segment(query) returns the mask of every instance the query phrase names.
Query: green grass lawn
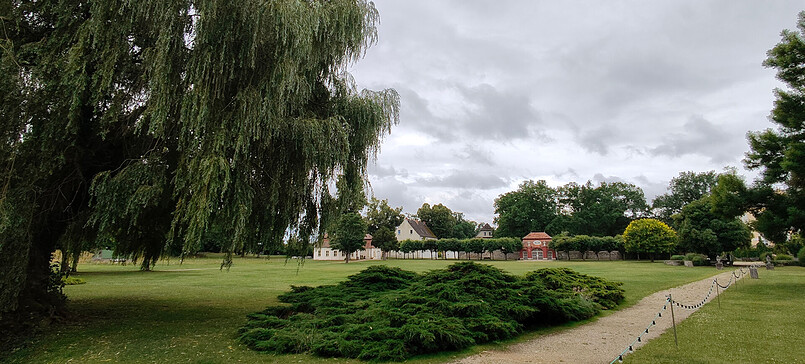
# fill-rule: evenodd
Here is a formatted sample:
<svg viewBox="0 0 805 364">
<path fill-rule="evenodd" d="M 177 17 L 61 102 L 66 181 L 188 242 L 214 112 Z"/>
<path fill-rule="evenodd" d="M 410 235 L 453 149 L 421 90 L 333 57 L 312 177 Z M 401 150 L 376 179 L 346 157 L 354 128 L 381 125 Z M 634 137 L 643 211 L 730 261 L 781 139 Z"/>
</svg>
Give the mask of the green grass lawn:
<svg viewBox="0 0 805 364">
<path fill-rule="evenodd" d="M 355 362 L 343 359 L 324 359 L 303 355 L 276 356 L 250 350 L 238 343 L 236 337 L 238 328 L 245 323 L 245 316 L 279 302 L 275 297 L 289 289 L 290 285 L 314 285 L 334 284 L 372 264 L 385 264 L 419 272 L 444 267 L 456 261 L 407 260 L 371 261 L 345 263 L 306 260 L 300 267 L 295 260 L 285 264 L 284 258 L 259 259 L 251 258 L 236 259 L 230 271 L 219 271 L 220 257 L 188 259 L 181 266 L 177 260 L 158 264 L 153 272 L 142 272 L 134 265 L 82 264 L 75 276 L 86 280 L 86 284 L 65 287 L 70 309 L 74 316 L 69 322 L 55 327 L 4 359 L 11 362 L 51 363 L 76 362 L 86 363 L 109 362 L 151 363 L 155 362 L 200 363 L 257 362 Z M 543 267 L 567 266 L 580 272 L 623 282 L 627 300 L 621 307 L 632 305 L 648 294 L 717 274 L 714 268 L 690 268 L 669 266 L 661 263 L 635 262 L 565 262 L 487 261 L 487 263 L 518 275 Z M 444 353 L 412 360 L 419 363 L 441 362 L 489 348 L 498 348 L 510 342 L 475 347 L 462 352 Z M 540 330 L 525 334 L 519 341 L 565 327 Z"/>
<path fill-rule="evenodd" d="M 670 330 L 630 355 L 626 356 L 624 361 L 630 363 L 805 363 L 805 350 L 802 345 L 805 340 L 805 267 L 779 267 L 772 271 L 760 268 L 758 281 L 746 278 L 738 283 L 739 287 L 732 287 L 721 296 L 721 308 L 714 302 L 709 303 L 677 326 L 679 347 L 675 347 L 673 334 Z"/>
</svg>

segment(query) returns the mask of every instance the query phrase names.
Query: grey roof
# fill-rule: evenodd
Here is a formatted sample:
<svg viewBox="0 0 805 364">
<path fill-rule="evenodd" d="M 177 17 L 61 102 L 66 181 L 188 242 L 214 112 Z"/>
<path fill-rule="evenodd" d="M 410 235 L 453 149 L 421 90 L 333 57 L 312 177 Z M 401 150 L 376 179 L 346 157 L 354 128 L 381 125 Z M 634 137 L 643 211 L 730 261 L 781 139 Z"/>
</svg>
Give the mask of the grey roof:
<svg viewBox="0 0 805 364">
<path fill-rule="evenodd" d="M 424 238 L 437 238 L 433 232 L 430 229 L 424 222 L 411 219 L 406 219 L 412 227 L 417 234 Z"/>
</svg>

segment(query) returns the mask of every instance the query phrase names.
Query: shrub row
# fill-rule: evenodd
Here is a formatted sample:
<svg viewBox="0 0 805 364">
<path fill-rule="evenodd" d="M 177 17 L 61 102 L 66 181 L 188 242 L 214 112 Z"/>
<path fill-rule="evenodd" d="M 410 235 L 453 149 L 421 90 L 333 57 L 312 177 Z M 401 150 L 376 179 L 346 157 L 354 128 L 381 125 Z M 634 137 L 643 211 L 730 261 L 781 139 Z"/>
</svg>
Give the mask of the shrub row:
<svg viewBox="0 0 805 364">
<path fill-rule="evenodd" d="M 247 324 L 240 330 L 240 340 L 252 349 L 280 353 L 309 353 L 325 357 L 343 357 L 370 360 L 402 360 L 421 354 L 460 349 L 476 344 L 513 337 L 529 327 L 575 321 L 592 317 L 602 309 L 612 308 L 622 301 L 624 292 L 619 283 L 581 274 L 566 268 L 541 269 L 521 277 L 512 275 L 492 266 L 464 262 L 420 274 L 385 266 L 372 266 L 336 285 L 314 287 L 293 287 L 291 292 L 279 296 L 279 300 L 287 305 L 270 307 L 261 312 L 249 315 Z"/>
<path fill-rule="evenodd" d="M 399 243 L 399 251 L 405 254 L 417 251 L 446 252 L 457 252 L 474 253 L 481 254 L 486 252 L 490 253 L 499 250 L 506 254 L 516 252 L 522 249 L 522 240 L 515 238 L 499 238 L 483 239 L 479 238 L 465 239 L 458 239 L 448 238 L 450 239 L 428 240 L 404 240 Z"/>
<path fill-rule="evenodd" d="M 570 236 L 563 234 L 554 237 L 548 246 L 557 251 L 578 251 L 582 252 L 589 251 L 616 251 L 624 252 L 623 236 L 608 236 L 602 237 L 581 235 Z"/>
</svg>

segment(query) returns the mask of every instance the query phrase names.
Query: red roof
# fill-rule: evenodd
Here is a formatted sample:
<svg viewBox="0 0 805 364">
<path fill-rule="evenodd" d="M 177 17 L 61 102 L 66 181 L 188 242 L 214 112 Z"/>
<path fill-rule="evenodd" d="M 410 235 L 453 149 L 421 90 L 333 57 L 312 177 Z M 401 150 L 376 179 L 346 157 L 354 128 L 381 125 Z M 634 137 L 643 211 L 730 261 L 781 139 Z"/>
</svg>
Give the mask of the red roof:
<svg viewBox="0 0 805 364">
<path fill-rule="evenodd" d="M 548 241 L 552 240 L 551 236 L 550 236 L 544 232 L 531 232 L 522 239 L 523 241 L 530 240 Z"/>
</svg>

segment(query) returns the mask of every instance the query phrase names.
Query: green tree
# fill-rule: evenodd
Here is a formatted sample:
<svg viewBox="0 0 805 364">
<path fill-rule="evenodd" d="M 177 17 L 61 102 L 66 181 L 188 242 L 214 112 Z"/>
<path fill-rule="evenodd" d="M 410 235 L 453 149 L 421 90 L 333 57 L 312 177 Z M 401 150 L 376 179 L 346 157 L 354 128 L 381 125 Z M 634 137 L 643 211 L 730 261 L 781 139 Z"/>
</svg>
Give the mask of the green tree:
<svg viewBox="0 0 805 364">
<path fill-rule="evenodd" d="M 399 249 L 399 245 L 398 241 L 394 232 L 385 226 L 381 226 L 372 236 L 372 245 L 380 249 L 382 253 L 382 260 L 386 260 L 388 251 L 394 251 Z"/>
<path fill-rule="evenodd" d="M 724 217 L 714 212 L 712 200 L 709 196 L 686 205 L 679 214 L 675 215 L 675 225 L 679 227 L 678 231 L 679 237 L 679 250 L 686 252 L 692 252 L 704 254 L 712 258 L 724 252 L 731 252 L 738 248 L 749 247 L 751 235 L 748 227 L 736 217 Z"/>
<path fill-rule="evenodd" d="M 448 238 L 452 237 L 453 229 L 457 222 L 455 214 L 448 208 L 442 204 L 438 204 L 431 207 L 428 203 L 424 203 L 417 211 L 417 218 L 425 223 L 431 230 L 437 238 Z"/>
<path fill-rule="evenodd" d="M 654 219 L 640 219 L 631 222 L 624 231 L 623 236 L 625 251 L 632 253 L 648 253 L 653 263 L 656 254 L 666 254 L 672 252 L 677 242 L 677 233 L 662 221 Z"/>
<path fill-rule="evenodd" d="M 364 250 L 364 240 L 367 229 L 366 223 L 358 213 L 351 212 L 343 214 L 336 225 L 335 233 L 331 247 L 344 252 L 346 256 L 345 263 L 349 263 L 350 258 L 350 254 L 359 250 Z"/>
<path fill-rule="evenodd" d="M 620 234 L 631 221 L 645 215 L 648 208 L 642 189 L 634 185 L 620 182 L 607 183 L 603 182 L 596 187 L 589 180 L 586 184 L 580 185 L 573 182 L 559 188 L 560 198 L 560 209 L 567 215 L 560 215 L 549 226 L 547 230 L 549 234 L 566 231 L 573 235 L 610 236 Z"/>
<path fill-rule="evenodd" d="M 668 187 L 669 192 L 658 196 L 652 201 L 652 207 L 658 219 L 668 224 L 672 224 L 673 220 L 672 215 L 680 212 L 685 205 L 709 195 L 711 191 L 716 185 L 718 178 L 718 174 L 714 171 L 710 171 L 698 173 L 690 171 L 682 172 L 676 177 L 672 179 Z"/>
<path fill-rule="evenodd" d="M 495 237 L 510 237 L 521 238 L 533 231 L 546 231 L 549 224 L 556 218 L 558 211 L 558 195 L 555 189 L 547 185 L 547 181 L 541 180 L 536 182 L 529 180 L 520 184 L 517 190 L 500 195 L 495 201 L 495 222 L 498 226 L 495 232 Z"/>
<path fill-rule="evenodd" d="M 50 314 L 63 300 L 50 284 L 49 257 L 59 243 L 85 236 L 116 242 L 116 253 L 140 259 L 145 270 L 173 245 L 186 253 L 197 251 L 212 221 L 220 221 L 228 237 L 224 267 L 231 264 L 231 253 L 253 247 L 279 244 L 290 230 L 306 243 L 334 218 L 332 204 L 346 205 L 364 184 L 367 159 L 377 152 L 381 139 L 398 119 L 399 98 L 395 91 L 358 91 L 346 70 L 376 39 L 378 14 L 372 3 L 358 0 L 241 2 L 172 2 L 147 0 L 121 3 L 106 0 L 49 2 L 0 2 L 0 136 L 0 168 L 3 172 L 0 193 L 0 312 L 2 320 Z M 34 312 L 6 314 L 21 307 Z M 337 179 L 338 192 L 327 188 Z"/>
<path fill-rule="evenodd" d="M 781 35 L 783 40 L 768 52 L 763 66 L 777 70 L 777 78 L 785 84 L 786 88 L 778 88 L 774 91 L 776 98 L 770 117 L 776 128 L 748 134 L 750 149 L 744 162 L 749 169 L 760 170 L 761 178 L 746 192 L 745 208 L 753 212 L 757 220 L 755 227 L 766 237 L 775 242 L 784 242 L 789 234 L 802 232 L 805 227 L 805 143 L 803 137 L 805 128 L 805 55 L 805 12 L 801 12 L 798 17 L 797 30 L 784 30 Z M 728 191 L 739 196 L 740 190 Z"/>
<path fill-rule="evenodd" d="M 368 203 L 366 213 L 366 219 L 368 227 L 368 233 L 374 235 L 380 228 L 385 227 L 392 232 L 401 224 L 404 219 L 402 212 L 402 207 L 398 207 L 394 208 L 390 207 L 387 199 L 379 200 L 374 197 L 372 197 Z"/>
<path fill-rule="evenodd" d="M 453 213 L 456 219 L 456 223 L 453 227 L 451 237 L 458 239 L 466 239 L 473 238 L 478 232 L 478 228 L 479 224 L 473 221 L 464 219 L 463 214 L 461 213 Z"/>
<path fill-rule="evenodd" d="M 479 261 L 482 257 L 482 254 L 485 250 L 486 246 L 483 239 L 479 238 L 474 238 L 465 241 L 465 249 L 468 254 L 468 261 L 469 259 L 469 253 L 477 253 Z"/>
</svg>

